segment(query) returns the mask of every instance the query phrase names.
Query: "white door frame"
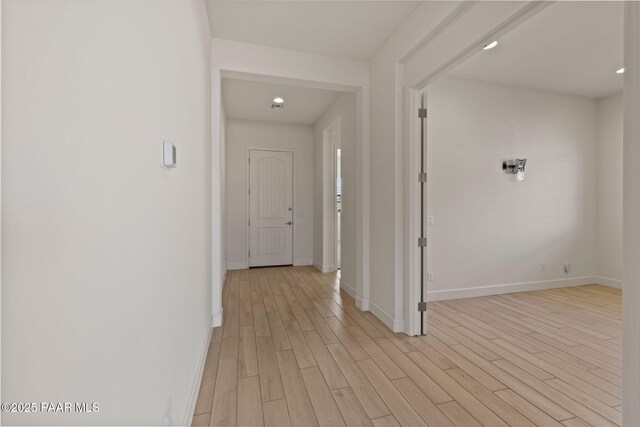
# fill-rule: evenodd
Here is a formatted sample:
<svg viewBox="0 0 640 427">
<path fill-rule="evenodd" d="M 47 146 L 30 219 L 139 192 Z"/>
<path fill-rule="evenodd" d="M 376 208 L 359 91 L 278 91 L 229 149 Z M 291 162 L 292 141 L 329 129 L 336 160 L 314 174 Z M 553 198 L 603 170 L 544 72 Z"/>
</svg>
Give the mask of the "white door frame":
<svg viewBox="0 0 640 427">
<path fill-rule="evenodd" d="M 296 156 L 295 149 L 281 149 L 252 147 L 254 146 L 246 148 L 246 160 L 245 164 L 246 170 L 246 181 L 245 196 L 246 200 L 245 205 L 245 216 L 247 220 L 246 225 L 245 247 L 247 248 L 246 259 L 246 265 L 250 267 L 250 257 L 248 253 L 250 249 L 250 226 L 249 222 L 250 218 L 250 165 L 249 160 L 251 151 L 284 152 L 292 153 L 292 223 L 292 265 L 294 264 L 296 251 L 295 240 L 295 236 L 296 220 L 295 222 L 296 202 L 296 186 L 295 173 L 296 169 L 295 162 Z"/>
<path fill-rule="evenodd" d="M 417 304 L 420 299 L 420 251 L 417 245 L 417 239 L 420 234 L 420 186 L 417 179 L 420 168 L 420 121 L 417 115 L 418 109 L 421 104 L 421 90 L 405 88 L 404 93 L 405 118 L 404 129 L 404 184 L 404 207 L 405 205 L 404 220 L 405 228 L 404 251 L 407 255 L 404 260 L 404 293 L 403 298 L 405 310 L 403 310 L 405 330 L 406 334 L 411 336 L 420 334 L 420 316 L 417 310 Z M 425 301 L 426 299 L 426 281 L 425 283 Z M 427 324 L 425 316 L 425 325 Z"/>
<path fill-rule="evenodd" d="M 323 158 L 322 189 L 322 211 L 323 215 L 322 228 L 323 250 L 321 271 L 324 273 L 336 271 L 336 215 L 335 184 L 334 180 L 336 172 L 335 157 L 335 151 L 336 145 L 333 139 L 333 132 L 337 130 L 341 131 L 341 118 L 340 116 L 323 130 L 323 141 L 322 154 Z"/>
<path fill-rule="evenodd" d="M 540 2 L 530 1 L 503 22 L 483 35 L 453 56 L 433 63 L 433 68 L 418 80 L 411 84 L 405 82 L 406 74 L 396 82 L 396 90 L 404 94 L 403 110 L 404 126 L 405 177 L 404 222 L 404 276 L 402 282 L 404 298 L 403 305 L 404 332 L 409 335 L 419 335 L 420 318 L 417 307 L 419 301 L 420 275 L 420 249 L 417 244 L 420 228 L 420 207 L 418 201 L 420 196 L 417 175 L 419 168 L 414 161 L 419 160 L 420 146 L 420 123 L 417 116 L 417 110 L 420 104 L 420 94 L 431 84 L 450 70 L 479 52 L 481 47 L 489 40 L 497 39 L 513 30 L 551 4 L 550 2 Z M 452 22 L 469 9 L 469 5 L 464 5 L 454 11 L 451 16 Z M 425 291 L 424 300 L 428 301 L 428 283 L 425 277 Z M 427 150 L 426 128 L 427 119 L 425 119 L 425 157 Z M 429 275 L 426 268 L 426 253 L 429 247 L 429 242 L 425 253 L 425 274 Z M 428 306 L 425 316 L 425 334 L 427 324 Z M 426 194 L 425 189 L 425 221 L 427 213 Z M 403 64 L 410 60 L 412 56 L 407 56 Z"/>
</svg>

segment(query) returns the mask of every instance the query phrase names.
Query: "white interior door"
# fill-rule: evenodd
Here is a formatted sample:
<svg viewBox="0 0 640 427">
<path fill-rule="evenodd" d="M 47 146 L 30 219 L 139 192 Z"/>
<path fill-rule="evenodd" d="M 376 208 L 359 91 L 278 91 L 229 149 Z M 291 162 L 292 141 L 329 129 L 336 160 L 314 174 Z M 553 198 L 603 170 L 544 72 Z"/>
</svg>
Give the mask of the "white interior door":
<svg viewBox="0 0 640 427">
<path fill-rule="evenodd" d="M 281 265 L 289 265 L 293 264 L 293 169 L 293 153 L 287 152 L 253 150 L 249 151 L 249 209 L 250 213 L 249 228 L 249 267 Z"/>
</svg>

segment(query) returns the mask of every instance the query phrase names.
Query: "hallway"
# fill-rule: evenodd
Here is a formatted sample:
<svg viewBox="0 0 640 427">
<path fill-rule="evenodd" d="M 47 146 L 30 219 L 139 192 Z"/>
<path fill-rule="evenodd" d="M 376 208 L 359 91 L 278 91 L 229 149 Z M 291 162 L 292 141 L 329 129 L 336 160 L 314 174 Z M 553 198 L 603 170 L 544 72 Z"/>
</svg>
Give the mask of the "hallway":
<svg viewBox="0 0 640 427">
<path fill-rule="evenodd" d="M 613 426 L 621 424 L 621 291 L 596 285 L 429 303 L 429 334 L 421 338 L 395 334 L 371 314 L 357 310 L 351 297 L 340 291 L 336 274 L 322 274 L 310 267 L 287 267 L 230 271 L 223 292 L 224 326 L 214 329 L 192 425 L 337 425 L 522 426 Z"/>
</svg>

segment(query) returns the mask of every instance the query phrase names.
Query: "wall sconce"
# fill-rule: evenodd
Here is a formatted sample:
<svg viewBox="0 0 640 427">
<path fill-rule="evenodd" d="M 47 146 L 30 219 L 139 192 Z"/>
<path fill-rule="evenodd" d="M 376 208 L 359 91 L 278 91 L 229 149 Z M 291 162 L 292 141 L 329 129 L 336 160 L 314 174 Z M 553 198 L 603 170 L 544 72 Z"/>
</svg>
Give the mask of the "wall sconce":
<svg viewBox="0 0 640 427">
<path fill-rule="evenodd" d="M 516 181 L 524 181 L 524 176 L 525 166 L 528 159 L 516 159 L 512 162 L 503 161 L 503 171 L 510 174 L 516 174 Z"/>
</svg>

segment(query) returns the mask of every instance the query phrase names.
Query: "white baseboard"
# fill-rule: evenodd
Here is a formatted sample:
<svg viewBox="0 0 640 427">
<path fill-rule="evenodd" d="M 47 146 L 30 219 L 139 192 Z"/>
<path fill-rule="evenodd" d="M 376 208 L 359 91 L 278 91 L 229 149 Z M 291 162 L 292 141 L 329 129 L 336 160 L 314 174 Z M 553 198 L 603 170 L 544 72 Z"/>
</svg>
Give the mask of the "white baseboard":
<svg viewBox="0 0 640 427">
<path fill-rule="evenodd" d="M 234 270 L 247 269 L 250 267 L 249 266 L 248 262 L 228 262 L 227 265 L 227 270 Z"/>
<path fill-rule="evenodd" d="M 200 387 L 202 379 L 208 351 L 212 334 L 212 328 L 208 328 L 208 331 L 206 335 L 201 353 L 200 361 L 192 387 L 186 411 L 182 425 L 191 426 Z M 213 315 L 209 323 L 213 325 L 214 319 Z"/>
<path fill-rule="evenodd" d="M 369 299 L 364 299 L 357 295 L 355 297 L 355 301 L 356 305 L 360 310 L 365 311 L 370 311 Z"/>
<path fill-rule="evenodd" d="M 335 266 L 331 265 L 323 265 L 317 261 L 313 261 L 312 264 L 319 272 L 323 273 L 327 273 L 332 272 L 336 270 Z"/>
<path fill-rule="evenodd" d="M 297 259 L 299 260 L 294 260 L 293 263 L 294 266 L 307 266 L 312 265 L 314 264 L 312 259 Z"/>
<path fill-rule="evenodd" d="M 341 289 L 342 289 L 355 299 L 356 297 L 356 289 L 348 283 L 341 279 L 340 281 L 340 285 Z"/>
<path fill-rule="evenodd" d="M 388 327 L 394 332 L 404 332 L 404 319 L 394 319 L 392 315 L 387 312 L 375 303 L 370 301 L 370 311 Z"/>
<path fill-rule="evenodd" d="M 597 281 L 595 283 L 601 285 L 618 289 L 622 289 L 623 287 L 623 283 L 621 280 L 605 277 L 599 276 L 601 277 L 597 277 Z"/>
<path fill-rule="evenodd" d="M 494 295 L 519 292 L 540 290 L 596 284 L 598 283 L 599 277 L 590 276 L 546 281 L 509 284 L 494 285 L 470 288 L 462 288 L 446 290 L 427 291 L 427 301 L 437 301 L 473 297 Z"/>
<path fill-rule="evenodd" d="M 212 315 L 211 324 L 211 328 L 213 328 L 218 327 L 222 325 L 223 317 L 223 308 L 221 308 L 219 313 L 215 313 Z"/>
</svg>

